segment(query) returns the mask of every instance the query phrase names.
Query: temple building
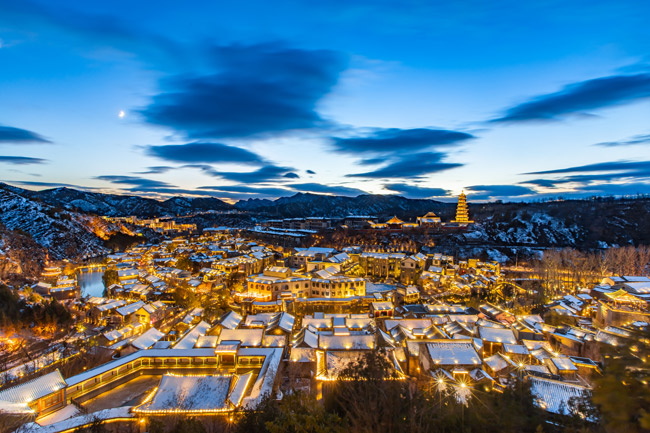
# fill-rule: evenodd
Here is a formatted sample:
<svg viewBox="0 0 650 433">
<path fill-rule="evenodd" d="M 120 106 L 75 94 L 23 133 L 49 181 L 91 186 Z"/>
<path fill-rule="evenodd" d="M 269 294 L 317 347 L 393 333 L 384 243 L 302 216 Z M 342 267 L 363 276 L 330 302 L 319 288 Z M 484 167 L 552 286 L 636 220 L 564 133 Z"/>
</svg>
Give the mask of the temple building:
<svg viewBox="0 0 650 433">
<path fill-rule="evenodd" d="M 437 226 L 441 224 L 441 218 L 438 216 L 433 212 L 428 212 L 427 214 L 421 217 L 417 217 L 417 221 L 420 227 L 433 227 Z"/>
<path fill-rule="evenodd" d="M 475 222 L 469 219 L 468 208 L 466 200 L 466 196 L 463 191 L 459 196 L 455 220 L 450 221 L 462 226 L 464 226 Z"/>
</svg>

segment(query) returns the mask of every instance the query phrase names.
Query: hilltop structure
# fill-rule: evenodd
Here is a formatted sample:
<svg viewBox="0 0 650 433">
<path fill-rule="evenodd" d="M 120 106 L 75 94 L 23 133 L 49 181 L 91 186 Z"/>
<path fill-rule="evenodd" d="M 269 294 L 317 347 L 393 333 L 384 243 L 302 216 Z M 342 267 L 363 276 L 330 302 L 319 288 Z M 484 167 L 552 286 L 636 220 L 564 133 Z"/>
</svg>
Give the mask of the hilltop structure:
<svg viewBox="0 0 650 433">
<path fill-rule="evenodd" d="M 462 191 L 458 199 L 458 203 L 456 212 L 456 216 L 455 220 L 450 221 L 457 224 L 461 226 L 465 226 L 475 222 L 471 220 L 469 218 L 468 208 L 466 199 L 466 195 Z"/>
</svg>

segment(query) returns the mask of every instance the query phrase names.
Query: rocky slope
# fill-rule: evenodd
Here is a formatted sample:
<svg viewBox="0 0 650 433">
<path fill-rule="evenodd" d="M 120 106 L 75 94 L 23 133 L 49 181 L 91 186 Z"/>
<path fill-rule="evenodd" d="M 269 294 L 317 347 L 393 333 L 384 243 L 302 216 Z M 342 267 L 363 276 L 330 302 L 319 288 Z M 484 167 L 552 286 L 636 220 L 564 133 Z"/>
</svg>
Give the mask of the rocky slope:
<svg viewBox="0 0 650 433">
<path fill-rule="evenodd" d="M 215 198 L 196 198 L 174 197 L 165 201 L 160 201 L 136 196 L 118 195 L 87 192 L 66 188 L 58 188 L 39 191 L 22 190 L 17 187 L 13 190 L 20 190 L 21 194 L 64 209 L 109 216 L 135 216 L 143 218 L 165 216 L 186 215 L 196 212 L 229 210 L 233 206 Z"/>
<path fill-rule="evenodd" d="M 108 239 L 115 232 L 129 233 L 125 227 L 111 224 L 96 216 L 61 209 L 20 194 L 20 189 L 0 188 L 0 223 L 4 228 L 4 238 L 12 238 L 16 234 L 29 238 L 49 253 L 51 259 L 58 260 L 66 258 L 77 258 L 97 255 L 109 252 L 104 246 L 104 240 Z"/>
<path fill-rule="evenodd" d="M 43 247 L 39 245 L 30 237 L 15 231 L 8 230 L 4 226 L 0 224 L 0 280 L 5 281 L 19 277 L 33 278 L 39 275 L 46 260 L 47 250 Z"/>
</svg>

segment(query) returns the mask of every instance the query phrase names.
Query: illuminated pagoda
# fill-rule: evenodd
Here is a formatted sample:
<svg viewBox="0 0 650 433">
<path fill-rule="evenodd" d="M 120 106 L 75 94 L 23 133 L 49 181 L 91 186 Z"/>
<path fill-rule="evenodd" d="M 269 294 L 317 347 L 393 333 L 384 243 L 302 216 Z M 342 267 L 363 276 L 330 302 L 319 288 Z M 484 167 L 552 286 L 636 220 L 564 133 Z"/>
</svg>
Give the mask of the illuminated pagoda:
<svg viewBox="0 0 650 433">
<path fill-rule="evenodd" d="M 466 195 L 462 191 L 458 199 L 458 203 L 456 213 L 456 219 L 451 222 L 463 226 L 473 223 L 475 221 L 469 220 L 468 208 L 466 199 Z"/>
<path fill-rule="evenodd" d="M 51 266 L 50 263 L 49 259 L 49 255 L 46 255 L 46 265 L 43 269 L 42 274 L 41 272 L 41 277 L 45 279 L 51 279 L 55 281 L 62 274 L 62 270 L 60 267 L 56 266 Z"/>
</svg>

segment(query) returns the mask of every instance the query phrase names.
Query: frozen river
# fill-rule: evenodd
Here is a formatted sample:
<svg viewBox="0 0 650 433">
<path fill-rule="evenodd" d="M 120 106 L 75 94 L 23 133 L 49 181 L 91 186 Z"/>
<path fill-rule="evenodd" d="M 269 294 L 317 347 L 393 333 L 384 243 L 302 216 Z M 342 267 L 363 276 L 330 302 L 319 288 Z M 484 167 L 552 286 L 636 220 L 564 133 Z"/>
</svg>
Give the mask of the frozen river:
<svg viewBox="0 0 650 433">
<path fill-rule="evenodd" d="M 89 271 L 79 272 L 77 275 L 78 283 L 81 290 L 82 296 L 95 296 L 100 297 L 103 295 L 104 287 L 102 279 L 103 271 L 99 270 Z"/>
</svg>

